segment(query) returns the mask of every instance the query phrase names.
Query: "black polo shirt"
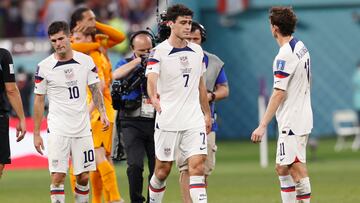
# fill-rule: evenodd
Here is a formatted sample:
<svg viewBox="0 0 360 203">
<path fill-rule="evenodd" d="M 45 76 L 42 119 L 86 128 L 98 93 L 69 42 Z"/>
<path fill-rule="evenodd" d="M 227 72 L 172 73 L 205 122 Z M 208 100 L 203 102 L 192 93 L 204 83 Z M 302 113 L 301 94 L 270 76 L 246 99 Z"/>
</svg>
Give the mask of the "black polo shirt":
<svg viewBox="0 0 360 203">
<path fill-rule="evenodd" d="M 10 108 L 9 105 L 6 94 L 5 87 L 5 83 L 10 82 L 15 82 L 15 74 L 14 70 L 12 57 L 9 51 L 5 50 L 7 49 L 0 48 L 0 113 L 3 112 L 8 112 Z"/>
</svg>

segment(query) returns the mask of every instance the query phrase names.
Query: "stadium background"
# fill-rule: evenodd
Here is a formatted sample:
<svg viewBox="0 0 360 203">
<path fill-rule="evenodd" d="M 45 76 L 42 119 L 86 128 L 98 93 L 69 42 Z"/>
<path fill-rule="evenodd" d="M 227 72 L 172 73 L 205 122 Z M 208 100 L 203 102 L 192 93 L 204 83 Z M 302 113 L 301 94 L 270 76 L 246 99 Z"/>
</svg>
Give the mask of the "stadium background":
<svg viewBox="0 0 360 203">
<path fill-rule="evenodd" d="M 341 153 L 334 153 L 335 135 L 332 119 L 334 110 L 352 108 L 353 98 L 352 76 L 360 59 L 358 52 L 360 41 L 360 0 L 238 0 L 249 3 L 248 7 L 243 5 L 235 14 L 220 13 L 217 9 L 217 0 L 169 0 L 168 3 L 183 3 L 195 10 L 195 19 L 203 24 L 207 30 L 207 41 L 204 45 L 205 49 L 216 54 L 224 60 L 230 87 L 230 97 L 217 105 L 220 130 L 218 134 L 220 148 L 217 167 L 212 180 L 214 184 L 208 191 L 214 202 L 266 202 L 279 202 L 277 180 L 271 167 L 261 170 L 258 163 L 258 146 L 249 144 L 249 135 L 258 123 L 258 98 L 262 85 L 269 96 L 272 90 L 272 62 L 278 50 L 278 46 L 271 36 L 268 20 L 268 7 L 275 5 L 292 5 L 300 21 L 295 36 L 304 41 L 311 53 L 313 82 L 312 95 L 314 118 L 314 126 L 312 137 L 320 139 L 317 151 L 310 151 L 310 168 L 314 191 L 316 195 L 314 202 L 360 202 L 359 198 L 354 194 L 360 189 L 357 184 L 360 180 L 358 174 L 359 169 L 358 158 L 359 152 L 345 151 Z M 46 202 L 48 198 L 48 173 L 46 169 L 38 171 L 9 171 L 0 182 L 0 202 Z M 28 72 L 33 74 L 36 69 L 36 64 L 49 54 L 50 46 L 46 37 L 28 37 L 20 36 L 14 38 L 2 35 L 8 27 L 3 24 L 0 28 L 0 47 L 5 47 L 12 51 L 16 70 L 21 66 Z M 16 143 L 14 137 L 14 127 L 11 131 L 11 147 L 15 165 L 21 162 L 21 168 L 34 168 L 38 166 L 47 167 L 44 158 L 40 159 L 32 145 L 31 129 L 23 142 Z M 154 2 L 149 8 L 148 15 L 139 21 L 119 15 L 120 21 L 114 22 L 127 33 L 148 26 L 156 29 Z M 172 172 L 170 190 L 166 197 L 167 202 L 178 202 L 179 196 L 176 173 Z M 117 170 L 123 195 L 127 198 L 127 187 L 125 167 L 120 165 Z M 126 55 L 125 51 L 124 47 L 115 49 L 110 55 L 113 64 Z M 4 19 L 8 8 L 1 7 L 5 1 L 20 2 L 20 0 L 0 0 L 0 21 Z M 269 128 L 269 136 L 274 140 L 276 136 L 276 125 L 274 121 Z M 274 151 L 275 143 L 270 141 L 270 160 L 274 160 Z M 21 196 L 8 198 L 11 194 L 15 195 L 18 190 L 28 190 Z M 165 9 L 167 0 L 160 0 L 160 11 Z M 119 2 L 123 0 L 103 0 L 102 2 Z M 36 196 L 38 190 L 38 199 L 31 200 L 30 196 Z M 38 181 L 41 187 L 30 183 Z M 9 165 L 6 169 L 19 168 Z M 129 2 L 141 2 L 141 0 L 129 0 Z M 48 0 L 33 0 L 40 3 Z M 90 0 L 87 2 L 101 2 L 97 0 Z M 23 179 L 30 180 L 24 185 Z M 215 196 L 216 192 L 222 195 Z"/>
<path fill-rule="evenodd" d="M 260 80 L 265 79 L 267 95 L 271 94 L 272 82 L 272 61 L 278 50 L 278 46 L 273 39 L 269 30 L 268 17 L 268 8 L 273 5 L 292 5 L 298 15 L 299 23 L 295 36 L 304 41 L 311 53 L 313 81 L 312 97 L 314 116 L 314 129 L 312 135 L 316 137 L 335 135 L 332 120 L 333 112 L 338 109 L 352 108 L 352 102 L 353 88 L 351 82 L 352 76 L 360 59 L 357 50 L 360 44 L 360 27 L 360 20 L 356 17 L 360 9 L 360 1 L 350 0 L 344 0 L 340 1 L 330 0 L 313 1 L 309 0 L 293 1 L 253 0 L 249 1 L 249 7 L 243 11 L 231 17 L 232 25 L 225 26 L 221 23 L 222 17 L 216 9 L 217 0 L 176 0 L 168 2 L 184 3 L 195 11 L 195 19 L 202 23 L 206 27 L 208 40 L 204 45 L 205 49 L 216 54 L 225 61 L 225 66 L 230 86 L 231 93 L 229 98 L 218 103 L 219 120 L 220 126 L 219 138 L 230 139 L 247 139 L 253 129 L 257 126 L 258 116 L 257 98 L 260 91 Z M 31 54 L 14 54 L 15 67 L 22 66 L 30 72 L 34 72 L 37 63 L 49 53 L 46 52 L 31 52 Z M 114 64 L 124 55 L 114 51 L 110 56 Z M 46 51 L 49 47 L 45 38 L 45 42 L 37 39 L 38 43 L 37 47 Z M 269 129 L 270 136 L 274 138 L 276 134 L 275 122 Z M 3 48 L 11 46 L 9 41 L 2 39 L 0 44 Z M 147 21 L 145 26 L 151 26 L 156 30 L 156 23 L 154 17 L 152 22 Z M 165 1 L 160 1 L 163 9 Z M 32 45 L 23 44 L 24 47 Z"/>
</svg>

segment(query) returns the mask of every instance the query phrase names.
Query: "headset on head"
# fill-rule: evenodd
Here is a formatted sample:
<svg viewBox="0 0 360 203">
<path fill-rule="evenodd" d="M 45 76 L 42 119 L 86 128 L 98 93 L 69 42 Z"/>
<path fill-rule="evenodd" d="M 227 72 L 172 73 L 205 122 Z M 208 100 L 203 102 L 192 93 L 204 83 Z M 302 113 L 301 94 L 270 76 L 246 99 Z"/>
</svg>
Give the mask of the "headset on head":
<svg viewBox="0 0 360 203">
<path fill-rule="evenodd" d="M 155 46 L 155 39 L 153 35 L 149 32 L 146 30 L 141 30 L 136 32 L 135 32 L 131 35 L 129 41 L 130 39 L 130 45 L 133 46 L 133 41 L 135 37 L 141 34 L 144 34 L 149 36 L 151 40 L 153 49 Z"/>
<path fill-rule="evenodd" d="M 197 22 L 193 21 L 192 22 L 192 26 L 195 26 L 196 27 L 195 30 L 198 29 L 200 30 L 201 38 L 201 43 L 205 42 L 206 40 L 206 31 L 205 27 L 201 24 Z"/>
</svg>

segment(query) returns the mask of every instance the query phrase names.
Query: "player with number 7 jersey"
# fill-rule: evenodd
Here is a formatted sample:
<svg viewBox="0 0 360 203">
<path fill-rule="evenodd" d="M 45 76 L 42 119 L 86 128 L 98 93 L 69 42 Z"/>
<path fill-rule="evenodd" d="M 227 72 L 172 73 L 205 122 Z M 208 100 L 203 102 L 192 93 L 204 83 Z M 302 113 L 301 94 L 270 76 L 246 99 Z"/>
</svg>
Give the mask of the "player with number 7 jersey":
<svg viewBox="0 0 360 203">
<path fill-rule="evenodd" d="M 188 45 L 183 48 L 176 48 L 171 46 L 167 39 L 154 48 L 150 54 L 147 65 L 146 76 L 150 73 L 155 73 L 159 74 L 158 84 L 158 92 L 161 96 L 161 113 L 156 115 L 156 122 L 160 129 L 172 131 L 179 131 L 204 126 L 204 120 L 203 115 L 199 101 L 199 90 L 198 92 L 200 78 L 206 70 L 206 69 L 203 59 L 204 54 L 202 49 L 199 45 L 189 42 Z"/>
<path fill-rule="evenodd" d="M 206 69 L 204 61 L 204 54 L 202 49 L 199 45 L 186 41 L 190 34 L 193 12 L 184 5 L 179 4 L 171 6 L 167 10 L 168 24 L 171 29 L 171 33 L 168 39 L 159 44 L 155 48 L 150 54 L 148 61 L 146 70 L 147 82 L 147 91 L 153 105 L 157 112 L 156 117 L 154 139 L 156 160 L 154 174 L 150 180 L 149 189 L 149 198 L 151 203 L 161 203 L 164 195 L 166 187 L 166 180 L 171 170 L 172 162 L 177 159 L 177 155 L 181 153 L 181 160 L 176 161 L 178 165 L 187 165 L 189 169 L 189 192 L 193 202 L 206 203 L 207 201 L 206 187 L 204 175 L 204 163 L 207 150 L 206 133 L 210 131 L 211 127 L 211 118 L 206 89 L 203 74 Z"/>
</svg>

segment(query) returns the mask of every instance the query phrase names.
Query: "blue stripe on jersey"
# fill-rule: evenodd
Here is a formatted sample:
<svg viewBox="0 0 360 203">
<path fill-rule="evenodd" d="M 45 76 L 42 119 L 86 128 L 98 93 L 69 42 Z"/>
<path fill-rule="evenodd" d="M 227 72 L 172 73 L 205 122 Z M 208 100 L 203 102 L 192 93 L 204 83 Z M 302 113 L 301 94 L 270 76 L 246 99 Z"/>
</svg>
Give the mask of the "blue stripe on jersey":
<svg viewBox="0 0 360 203">
<path fill-rule="evenodd" d="M 229 82 L 227 81 L 227 77 L 226 75 L 223 66 L 220 71 L 216 80 L 215 84 L 223 84 Z"/>
<path fill-rule="evenodd" d="M 173 48 L 169 54 L 167 55 L 170 55 L 178 52 L 185 51 L 196 52 L 189 47 L 187 46 L 183 48 Z"/>
<path fill-rule="evenodd" d="M 206 68 L 208 68 L 209 60 L 208 54 L 207 56 L 204 52 L 203 62 L 205 63 Z"/>
<path fill-rule="evenodd" d="M 289 43 L 292 50 L 292 52 L 294 52 L 295 46 L 299 40 L 297 38 L 293 37 Z"/>
<path fill-rule="evenodd" d="M 58 61 L 57 63 L 53 68 L 53 69 L 59 66 L 65 65 L 68 64 L 81 64 L 73 59 L 71 59 L 67 61 Z"/>
</svg>

